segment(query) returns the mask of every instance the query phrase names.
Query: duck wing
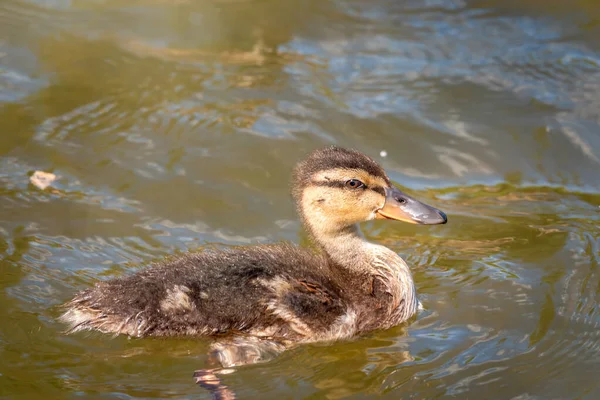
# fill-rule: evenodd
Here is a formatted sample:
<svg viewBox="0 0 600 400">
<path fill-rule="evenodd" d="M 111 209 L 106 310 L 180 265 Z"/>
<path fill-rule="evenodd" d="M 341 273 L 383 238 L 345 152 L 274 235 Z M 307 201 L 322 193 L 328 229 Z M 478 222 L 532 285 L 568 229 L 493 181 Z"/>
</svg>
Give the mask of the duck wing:
<svg viewBox="0 0 600 400">
<path fill-rule="evenodd" d="M 78 294 L 66 306 L 66 311 L 60 319 L 68 324 L 70 332 L 89 330 L 140 337 L 147 336 L 206 336 L 236 333 L 301 341 L 351 335 L 350 329 L 352 317 L 340 286 L 326 259 L 322 256 L 289 244 L 223 249 L 211 249 L 198 253 L 188 253 L 173 260 L 154 264 L 129 275 L 102 282 Z"/>
</svg>

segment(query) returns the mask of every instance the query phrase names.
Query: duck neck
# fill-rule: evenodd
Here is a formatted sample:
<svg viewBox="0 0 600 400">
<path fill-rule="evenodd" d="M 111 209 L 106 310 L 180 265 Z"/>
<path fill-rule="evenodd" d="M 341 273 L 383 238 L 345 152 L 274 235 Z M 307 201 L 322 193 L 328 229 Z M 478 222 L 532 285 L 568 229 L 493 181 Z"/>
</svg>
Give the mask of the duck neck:
<svg viewBox="0 0 600 400">
<path fill-rule="evenodd" d="M 333 262 L 343 268 L 355 272 L 373 272 L 371 267 L 373 255 L 372 244 L 366 240 L 356 225 L 353 225 L 342 228 L 328 231 L 313 232 L 313 239 L 324 251 Z"/>
<path fill-rule="evenodd" d="M 415 287 L 411 272 L 404 260 L 393 251 L 384 246 L 368 242 L 362 235 L 357 225 L 352 225 L 339 230 L 329 231 L 312 232 L 315 241 L 320 245 L 334 265 L 347 271 L 352 275 L 357 276 L 366 282 L 373 283 L 378 279 L 383 283 L 384 291 L 390 295 L 388 300 L 389 314 L 388 318 L 379 322 L 383 326 L 392 326 L 407 319 L 417 311 L 418 303 Z"/>
<path fill-rule="evenodd" d="M 351 225 L 338 229 L 318 232 L 312 231 L 313 236 L 315 240 L 322 248 L 331 260 L 337 265 L 347 270 L 357 273 L 384 276 L 394 279 L 401 279 L 412 285 L 413 281 L 409 268 L 401 257 L 391 250 L 384 246 L 369 242 L 365 239 L 357 225 Z"/>
</svg>

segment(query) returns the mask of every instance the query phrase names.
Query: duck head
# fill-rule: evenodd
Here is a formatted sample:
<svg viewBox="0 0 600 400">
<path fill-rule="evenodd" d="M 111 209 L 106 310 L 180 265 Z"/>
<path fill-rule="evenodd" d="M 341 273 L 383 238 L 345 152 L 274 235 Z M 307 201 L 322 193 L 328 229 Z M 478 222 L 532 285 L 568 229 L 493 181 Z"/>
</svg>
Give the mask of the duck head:
<svg viewBox="0 0 600 400">
<path fill-rule="evenodd" d="M 448 221 L 443 212 L 410 196 L 393 186 L 389 178 L 381 166 L 372 159 L 357 151 L 332 146 L 314 151 L 303 161 L 299 163 L 294 172 L 293 185 L 293 193 L 299 213 L 314 236 L 323 233 L 334 233 L 361 222 L 376 219 L 394 220 L 423 225 L 444 224 Z"/>
</svg>

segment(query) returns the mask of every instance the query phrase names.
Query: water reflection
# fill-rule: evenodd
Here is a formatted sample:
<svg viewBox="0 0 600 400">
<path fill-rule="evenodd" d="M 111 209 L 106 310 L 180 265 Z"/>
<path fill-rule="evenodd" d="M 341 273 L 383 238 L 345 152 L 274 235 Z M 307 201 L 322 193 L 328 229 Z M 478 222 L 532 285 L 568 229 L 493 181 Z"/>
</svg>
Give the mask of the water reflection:
<svg viewBox="0 0 600 400">
<path fill-rule="evenodd" d="M 591 397 L 598 393 L 600 263 L 599 196 L 600 16 L 596 2 L 480 1 L 222 1 L 6 1 L 0 5 L 0 155 L 0 397 L 185 397 L 204 396 L 191 382 L 190 372 L 205 364 L 205 341 L 110 339 L 103 335 L 63 336 L 55 306 L 96 281 L 123 274 L 152 259 L 212 243 L 245 244 L 284 240 L 305 243 L 288 194 L 289 174 L 295 162 L 315 147 L 331 143 L 358 148 L 379 160 L 404 190 L 448 212 L 451 223 L 435 229 L 373 222 L 364 226 L 365 235 L 401 253 L 412 266 L 425 311 L 411 324 L 346 343 L 298 348 L 270 363 L 239 370 L 225 379 L 242 398 L 401 398 L 466 397 L 470 398 Z M 27 182 L 35 169 L 59 175 L 52 188 L 41 192 Z"/>
</svg>

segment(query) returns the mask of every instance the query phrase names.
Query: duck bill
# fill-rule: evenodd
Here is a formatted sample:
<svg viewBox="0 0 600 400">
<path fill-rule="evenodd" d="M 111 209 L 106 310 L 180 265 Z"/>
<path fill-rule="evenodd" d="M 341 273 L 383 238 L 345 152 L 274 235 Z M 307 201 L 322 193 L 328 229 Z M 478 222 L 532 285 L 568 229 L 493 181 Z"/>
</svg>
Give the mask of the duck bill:
<svg viewBox="0 0 600 400">
<path fill-rule="evenodd" d="M 385 189 L 386 195 L 386 199 L 382 208 L 377 211 L 376 219 L 388 219 L 401 221 L 416 224 L 432 225 L 435 224 L 445 224 L 447 221 L 447 216 L 441 211 L 433 207 L 423 203 L 405 194 L 395 187 Z"/>
</svg>

